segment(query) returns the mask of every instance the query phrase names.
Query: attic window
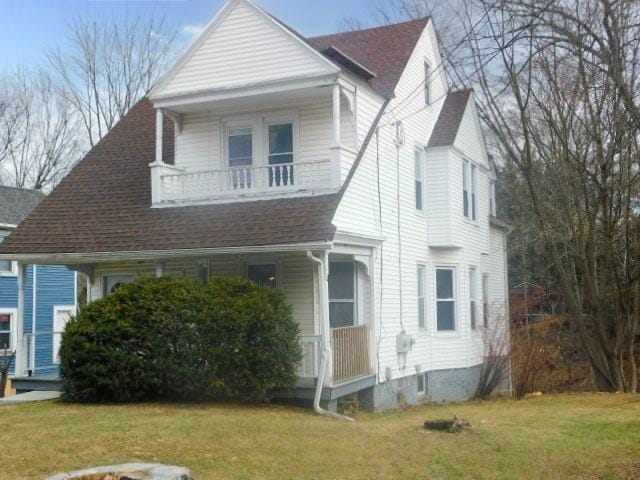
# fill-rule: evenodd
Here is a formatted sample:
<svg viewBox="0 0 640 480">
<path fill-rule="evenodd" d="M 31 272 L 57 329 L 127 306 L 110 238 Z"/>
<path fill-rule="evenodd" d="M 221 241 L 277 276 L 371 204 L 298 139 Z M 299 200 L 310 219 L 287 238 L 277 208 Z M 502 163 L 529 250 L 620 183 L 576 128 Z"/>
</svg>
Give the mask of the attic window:
<svg viewBox="0 0 640 480">
<path fill-rule="evenodd" d="M 425 77 L 424 82 L 424 86 L 425 104 L 428 105 L 431 103 L 430 80 L 430 76 L 431 72 L 430 69 L 430 65 L 426 60 L 424 63 L 424 71 Z"/>
</svg>

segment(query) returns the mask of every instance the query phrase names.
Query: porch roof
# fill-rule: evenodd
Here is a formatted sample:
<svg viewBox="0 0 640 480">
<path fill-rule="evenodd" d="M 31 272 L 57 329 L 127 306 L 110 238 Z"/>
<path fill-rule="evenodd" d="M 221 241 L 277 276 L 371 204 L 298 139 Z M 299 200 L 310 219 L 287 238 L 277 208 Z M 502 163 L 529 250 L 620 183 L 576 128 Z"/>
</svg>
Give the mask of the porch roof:
<svg viewBox="0 0 640 480">
<path fill-rule="evenodd" d="M 335 231 L 332 218 L 339 200 L 339 194 L 174 208 L 151 208 L 150 164 L 155 160 L 155 111 L 149 100 L 141 100 L 72 171 L 49 196 L 45 198 L 0 246 L 0 253 L 13 255 L 75 253 L 221 248 L 226 247 L 263 246 L 331 241 Z M 165 150 L 172 158 L 173 144 L 173 122 L 165 122 Z"/>
</svg>

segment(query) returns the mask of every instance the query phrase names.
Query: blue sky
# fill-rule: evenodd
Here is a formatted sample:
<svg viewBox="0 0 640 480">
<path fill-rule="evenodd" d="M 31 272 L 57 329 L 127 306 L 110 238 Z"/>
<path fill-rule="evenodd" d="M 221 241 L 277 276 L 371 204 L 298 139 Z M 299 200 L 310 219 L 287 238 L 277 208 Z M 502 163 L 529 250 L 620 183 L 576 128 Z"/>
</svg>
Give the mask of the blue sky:
<svg viewBox="0 0 640 480">
<path fill-rule="evenodd" d="M 156 13 L 164 15 L 166 21 L 182 33 L 180 40 L 186 43 L 190 38 L 190 34 L 206 24 L 224 4 L 224 0 L 2 0 L 2 14 L 0 18 L 0 71 L 20 66 L 31 66 L 44 63 L 46 49 L 57 45 L 64 46 L 69 23 L 79 16 L 92 18 L 111 17 L 123 15 L 144 16 Z M 257 0 L 260 5 L 302 33 L 309 36 L 336 31 L 345 17 L 353 17 L 370 20 L 374 2 L 370 0 Z"/>
</svg>

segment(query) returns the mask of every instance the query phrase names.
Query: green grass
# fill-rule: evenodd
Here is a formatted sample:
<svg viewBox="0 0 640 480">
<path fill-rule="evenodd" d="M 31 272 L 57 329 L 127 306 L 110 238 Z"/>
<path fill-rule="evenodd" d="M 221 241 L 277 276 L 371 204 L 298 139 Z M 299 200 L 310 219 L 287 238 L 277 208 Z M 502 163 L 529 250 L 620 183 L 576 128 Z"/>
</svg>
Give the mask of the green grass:
<svg viewBox="0 0 640 480">
<path fill-rule="evenodd" d="M 359 413 L 354 424 L 317 416 L 308 410 L 291 407 L 267 406 L 146 404 L 122 406 L 86 406 L 50 402 L 0 407 L 0 479 L 40 478 L 59 471 L 132 461 L 156 462 L 189 466 L 198 479 L 414 479 L 479 478 L 572 479 L 585 478 L 619 479 L 640 478 L 640 396 L 591 394 L 546 396 L 520 401 L 503 400 L 423 407 L 382 414 Z M 425 432 L 421 427 L 426 418 L 450 417 L 455 414 L 469 420 L 476 429 L 475 433 L 463 435 Z"/>
</svg>

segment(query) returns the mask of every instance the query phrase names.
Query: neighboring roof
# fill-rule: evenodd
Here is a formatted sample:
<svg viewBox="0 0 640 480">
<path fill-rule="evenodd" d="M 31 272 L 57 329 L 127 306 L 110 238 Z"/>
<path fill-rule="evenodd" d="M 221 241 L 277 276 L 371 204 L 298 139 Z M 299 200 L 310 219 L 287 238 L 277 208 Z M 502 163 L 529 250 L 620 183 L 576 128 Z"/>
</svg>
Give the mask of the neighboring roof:
<svg viewBox="0 0 640 480">
<path fill-rule="evenodd" d="M 150 101 L 144 100 L 137 104 L 71 172 L 59 185 L 0 246 L 0 253 L 9 254 L 36 253 L 80 253 L 255 246 L 325 241 L 331 239 L 336 230 L 331 221 L 339 199 L 339 194 L 175 208 L 151 208 L 151 185 L 149 164 L 155 160 L 155 111 Z M 164 138 L 172 142 L 172 122 L 165 122 Z"/>
<path fill-rule="evenodd" d="M 25 219 L 28 215 L 44 197 L 43 193 L 37 190 L 30 190 L 4 186 L 0 186 L 0 224 L 17 225 Z"/>
<path fill-rule="evenodd" d="M 377 76 L 370 80 L 371 87 L 386 97 L 392 97 L 396 86 L 415 47 L 430 18 L 426 17 L 421 19 L 379 27 L 308 38 L 308 42 L 317 49 L 323 52 L 332 47 L 336 49 Z"/>
<path fill-rule="evenodd" d="M 450 146 L 454 143 L 472 90 L 468 89 L 448 93 L 432 132 L 428 145 L 428 147 Z"/>
</svg>

